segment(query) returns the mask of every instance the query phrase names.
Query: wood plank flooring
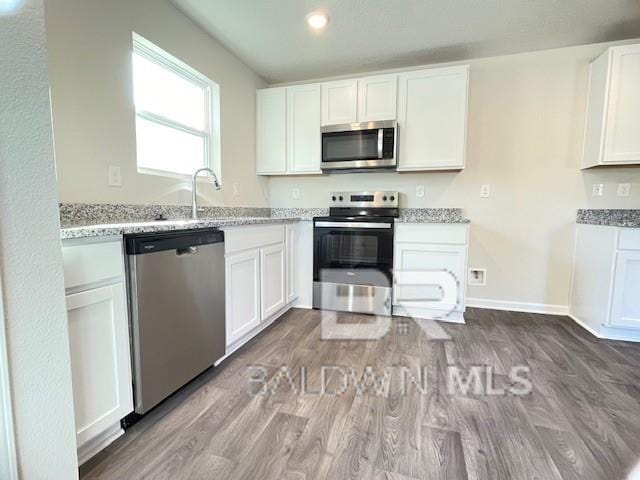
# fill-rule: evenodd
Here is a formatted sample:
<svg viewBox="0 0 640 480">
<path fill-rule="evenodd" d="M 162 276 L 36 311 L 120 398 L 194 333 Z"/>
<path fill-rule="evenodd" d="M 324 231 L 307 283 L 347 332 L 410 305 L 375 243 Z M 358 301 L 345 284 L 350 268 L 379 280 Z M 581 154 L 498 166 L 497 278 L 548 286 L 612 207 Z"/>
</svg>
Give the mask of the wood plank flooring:
<svg viewBox="0 0 640 480">
<path fill-rule="evenodd" d="M 567 318 L 500 311 L 468 309 L 466 325 L 441 324 L 452 340 L 430 340 L 413 320 L 394 318 L 390 332 L 379 341 L 320 340 L 320 311 L 293 310 L 221 365 L 204 373 L 129 429 L 125 435 L 81 468 L 81 479 L 290 479 L 386 479 L 405 480 L 436 479 L 477 480 L 541 479 L 622 480 L 640 459 L 640 344 L 598 340 Z M 483 391 L 448 391 L 451 366 L 465 372 L 480 368 Z M 511 368 L 526 366 L 533 391 L 527 395 L 487 395 L 487 388 L 512 387 Z M 339 322 L 367 323 L 372 319 L 368 316 L 341 314 Z M 398 372 L 410 372 L 415 382 L 403 382 Z M 262 394 L 262 380 L 268 381 L 269 394 Z M 324 365 L 325 395 L 320 395 Z M 391 376 L 377 375 L 390 367 Z M 367 365 L 375 377 L 365 376 Z M 303 374 L 307 391 L 301 392 Z M 349 385 L 342 391 L 345 375 Z"/>
</svg>

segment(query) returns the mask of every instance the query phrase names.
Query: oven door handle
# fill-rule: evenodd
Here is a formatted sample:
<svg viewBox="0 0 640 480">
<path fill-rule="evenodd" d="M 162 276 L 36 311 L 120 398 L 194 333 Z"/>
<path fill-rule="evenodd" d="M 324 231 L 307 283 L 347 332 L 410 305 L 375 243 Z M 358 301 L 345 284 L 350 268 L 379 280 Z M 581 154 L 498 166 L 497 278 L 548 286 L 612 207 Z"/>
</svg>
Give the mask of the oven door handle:
<svg viewBox="0 0 640 480">
<path fill-rule="evenodd" d="M 326 228 L 345 228 L 368 229 L 391 229 L 394 225 L 392 223 L 374 222 L 339 222 L 323 221 L 319 221 L 315 223 L 315 227 Z"/>
</svg>

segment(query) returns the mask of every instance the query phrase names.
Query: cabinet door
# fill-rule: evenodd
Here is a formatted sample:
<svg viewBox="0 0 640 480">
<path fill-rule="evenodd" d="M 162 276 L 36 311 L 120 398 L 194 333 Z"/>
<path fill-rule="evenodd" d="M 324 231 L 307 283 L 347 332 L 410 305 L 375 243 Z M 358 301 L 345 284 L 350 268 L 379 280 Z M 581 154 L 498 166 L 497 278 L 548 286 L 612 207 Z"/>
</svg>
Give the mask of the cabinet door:
<svg viewBox="0 0 640 480">
<path fill-rule="evenodd" d="M 296 264 L 297 234 L 297 226 L 294 224 L 287 224 L 286 229 L 286 304 L 290 303 L 297 298 L 296 285 Z"/>
<path fill-rule="evenodd" d="M 285 259 L 285 247 L 284 243 L 274 245 L 260 249 L 261 275 L 261 280 L 260 284 L 261 294 L 261 318 L 263 321 L 285 306 L 286 302 Z"/>
<path fill-rule="evenodd" d="M 454 310 L 464 310 L 464 293 L 465 277 L 464 273 L 466 262 L 466 246 L 421 244 L 415 243 L 397 243 L 395 250 L 394 269 L 397 278 L 402 278 L 400 274 L 404 272 L 416 272 L 408 284 L 394 284 L 394 305 L 430 309 L 435 308 L 435 302 L 443 296 L 441 287 L 433 282 L 440 278 L 432 276 L 432 272 L 449 272 L 454 277 L 452 282 L 457 283 L 457 305 Z"/>
<path fill-rule="evenodd" d="M 226 261 L 226 329 L 227 347 L 260 324 L 260 255 L 258 249 L 240 253 L 228 255 Z"/>
<path fill-rule="evenodd" d="M 640 328 L 640 251 L 624 251 L 617 254 L 612 303 L 611 319 L 610 324 L 615 327 L 634 328 Z"/>
<path fill-rule="evenodd" d="M 286 88 L 274 88 L 256 91 L 256 170 L 258 174 L 281 174 L 286 172 Z"/>
<path fill-rule="evenodd" d="M 399 75 L 399 102 L 398 113 L 400 141 L 398 171 L 463 169 L 465 161 L 467 115 L 468 66 L 455 67 L 434 69 L 406 73 Z"/>
<path fill-rule="evenodd" d="M 361 122 L 391 120 L 397 119 L 397 75 L 385 75 L 383 76 L 367 77 L 358 80 L 358 121 Z"/>
<path fill-rule="evenodd" d="M 345 80 L 322 83 L 321 88 L 322 120 L 322 125 L 343 124 L 357 122 L 357 80 Z"/>
<path fill-rule="evenodd" d="M 287 154 L 288 172 L 293 173 L 321 173 L 320 167 L 321 147 L 320 120 L 320 84 L 311 84 L 291 87 L 287 87 Z"/>
<path fill-rule="evenodd" d="M 611 74 L 609 88 L 609 102 L 607 114 L 603 163 L 640 163 L 640 134 L 639 130 L 640 120 L 640 64 L 640 44 L 611 48 Z"/>
<path fill-rule="evenodd" d="M 133 410 L 132 384 L 128 322 L 124 286 L 123 282 L 66 296 L 69 330 L 70 356 L 71 363 L 77 443 L 79 447 L 115 425 Z"/>
</svg>

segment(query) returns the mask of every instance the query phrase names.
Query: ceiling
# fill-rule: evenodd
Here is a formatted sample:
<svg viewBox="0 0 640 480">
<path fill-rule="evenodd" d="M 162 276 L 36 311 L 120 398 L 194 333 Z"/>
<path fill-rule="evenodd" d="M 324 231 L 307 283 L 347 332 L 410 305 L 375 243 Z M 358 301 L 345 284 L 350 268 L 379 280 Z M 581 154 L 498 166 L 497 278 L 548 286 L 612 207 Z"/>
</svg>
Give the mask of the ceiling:
<svg viewBox="0 0 640 480">
<path fill-rule="evenodd" d="M 640 0 L 172 0 L 174 4 L 244 61 L 270 84 L 457 60 L 640 37 Z M 329 14 L 330 22 L 323 33 L 311 32 L 305 21 L 306 14 L 315 10 L 321 10 Z"/>
</svg>

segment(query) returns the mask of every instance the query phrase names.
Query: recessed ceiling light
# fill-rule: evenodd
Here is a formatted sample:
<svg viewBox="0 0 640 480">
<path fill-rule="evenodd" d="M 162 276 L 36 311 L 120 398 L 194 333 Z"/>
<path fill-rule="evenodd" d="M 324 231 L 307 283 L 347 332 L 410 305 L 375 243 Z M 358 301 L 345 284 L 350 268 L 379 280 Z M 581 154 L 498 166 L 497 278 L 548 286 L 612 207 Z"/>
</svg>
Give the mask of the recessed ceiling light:
<svg viewBox="0 0 640 480">
<path fill-rule="evenodd" d="M 327 15 L 324 13 L 315 11 L 317 12 L 312 12 L 307 15 L 306 19 L 308 24 L 312 29 L 316 30 L 320 30 L 324 28 L 327 24 L 329 20 Z"/>
</svg>

